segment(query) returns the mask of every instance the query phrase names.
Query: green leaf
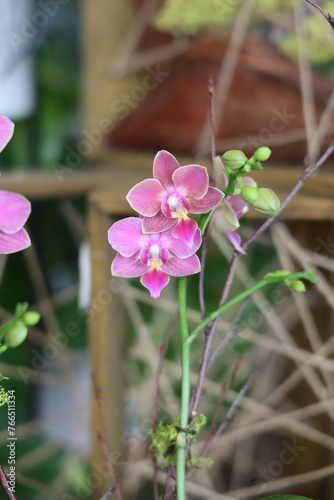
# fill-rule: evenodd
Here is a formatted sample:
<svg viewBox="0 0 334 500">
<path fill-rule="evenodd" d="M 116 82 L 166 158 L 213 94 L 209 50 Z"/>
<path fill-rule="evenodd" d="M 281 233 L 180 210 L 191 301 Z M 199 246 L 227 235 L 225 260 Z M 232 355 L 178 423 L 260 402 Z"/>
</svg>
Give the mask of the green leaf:
<svg viewBox="0 0 334 500">
<path fill-rule="evenodd" d="M 307 497 L 285 494 L 281 494 L 283 495 L 276 495 L 268 497 L 265 497 L 258 500 L 313 500 Z"/>
</svg>

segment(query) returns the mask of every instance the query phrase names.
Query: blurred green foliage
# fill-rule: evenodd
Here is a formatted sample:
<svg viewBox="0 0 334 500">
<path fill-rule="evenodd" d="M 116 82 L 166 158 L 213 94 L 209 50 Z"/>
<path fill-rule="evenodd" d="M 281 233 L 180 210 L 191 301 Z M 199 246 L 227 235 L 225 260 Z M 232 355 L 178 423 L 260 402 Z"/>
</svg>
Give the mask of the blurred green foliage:
<svg viewBox="0 0 334 500">
<path fill-rule="evenodd" d="M 166 0 L 154 20 L 154 25 L 159 29 L 163 31 L 168 31 L 175 35 L 188 35 L 192 36 L 196 35 L 202 30 L 209 27 L 218 27 L 228 25 L 234 18 L 240 6 L 240 0 Z M 277 10 L 283 11 L 293 6 L 293 0 L 256 0 L 256 6 L 261 9 L 265 9 L 270 11 Z"/>
<path fill-rule="evenodd" d="M 153 23 L 156 28 L 162 31 L 167 31 L 176 36 L 181 35 L 195 36 L 201 33 L 205 28 L 216 27 L 228 27 L 234 19 L 240 6 L 240 0 L 166 0 L 156 16 Z M 305 34 L 304 39 L 306 50 L 311 62 L 315 64 L 324 64 L 334 60 L 334 43 L 331 29 L 325 18 L 315 9 L 305 5 L 305 15 L 302 30 Z M 293 17 L 293 7 L 297 5 L 294 0 L 256 0 L 253 19 L 253 25 L 268 24 L 265 18 L 261 18 L 261 13 L 269 12 L 281 16 L 284 12 L 292 26 L 294 22 Z M 285 54 L 294 59 L 298 60 L 298 45 L 295 30 L 286 30 L 280 34 L 279 47 Z M 334 13 L 334 0 L 327 0 L 322 6 L 325 12 Z M 256 12 L 260 15 L 256 18 Z"/>
<path fill-rule="evenodd" d="M 15 121 L 15 130 L 13 138 L 0 156 L 0 170 L 37 168 L 52 169 L 54 162 L 63 160 L 67 143 L 75 145 L 80 133 L 80 70 L 81 66 L 80 45 L 80 1 L 72 0 L 65 5 L 59 4 L 57 15 L 49 16 L 47 26 L 31 39 L 29 50 L 35 57 L 37 104 L 34 115 L 21 121 Z M 78 479 L 89 477 L 87 462 L 74 451 L 66 448 L 63 443 L 50 443 L 50 436 L 43 436 L 42 425 L 36 434 L 23 433 L 18 439 L 16 448 L 17 470 L 24 479 L 17 479 L 16 494 L 18 498 L 28 500 L 42 499 L 39 486 L 53 487 L 54 480 L 60 494 L 67 492 L 75 498 L 89 498 L 90 484 L 84 496 L 79 494 L 76 487 Z M 78 240 L 61 209 L 61 200 L 50 199 L 41 201 L 32 201 L 32 212 L 28 222 L 28 228 L 50 296 L 78 284 Z M 14 390 L 16 398 L 16 428 L 41 417 L 39 410 L 39 383 L 36 377 L 43 372 L 43 368 L 34 373 L 32 364 L 33 350 L 42 354 L 42 347 L 27 338 L 24 344 L 3 354 L 1 361 L 5 364 L 1 371 L 10 378 L 1 382 L 5 390 Z M 0 284 L 1 309 L 12 314 L 18 301 L 27 301 L 33 306 L 38 299 L 23 253 L 9 255 Z M 87 346 L 85 315 L 78 310 L 76 297 L 55 308 L 60 332 L 65 332 L 66 326 L 70 321 L 75 323 L 80 334 L 67 338 L 67 349 L 86 350 Z M 1 443 L 5 443 L 8 419 L 6 405 L 0 408 L 0 421 Z M 0 463 L 6 466 L 8 458 L 8 449 L 3 444 L 0 448 Z M 84 216 L 85 206 L 84 199 L 72 199 L 77 210 Z M 41 10 L 41 0 L 34 0 L 32 15 Z M 48 334 L 43 316 L 39 326 Z M 43 456 L 43 452 L 51 446 L 51 452 Z M 57 498 L 50 493 L 44 498 Z"/>
</svg>

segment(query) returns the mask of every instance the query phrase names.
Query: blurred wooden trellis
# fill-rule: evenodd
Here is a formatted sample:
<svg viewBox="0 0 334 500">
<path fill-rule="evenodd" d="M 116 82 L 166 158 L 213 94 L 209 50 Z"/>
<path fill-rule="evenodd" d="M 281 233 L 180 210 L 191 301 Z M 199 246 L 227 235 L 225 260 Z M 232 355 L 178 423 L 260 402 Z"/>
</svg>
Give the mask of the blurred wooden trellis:
<svg viewBox="0 0 334 500">
<path fill-rule="evenodd" d="M 125 196 L 130 187 L 140 180 L 150 175 L 153 157 L 156 151 L 145 151 L 111 148 L 105 136 L 119 120 L 119 114 L 115 110 L 115 104 L 122 94 L 131 94 L 133 89 L 143 81 L 142 71 L 130 72 L 123 77 L 121 72 L 127 69 L 121 66 L 124 60 L 137 45 L 149 19 L 149 12 L 159 5 L 159 1 L 143 2 L 140 15 L 136 17 L 136 8 L 130 0 L 96 0 L 92 3 L 87 0 L 83 2 L 84 16 L 84 44 L 85 84 L 84 103 L 85 121 L 83 139 L 86 143 L 87 156 L 83 153 L 90 165 L 87 169 L 69 171 L 60 182 L 54 173 L 3 174 L 1 181 L 2 188 L 20 192 L 33 199 L 38 198 L 70 196 L 86 193 L 89 207 L 88 229 L 91 247 L 93 277 L 92 302 L 93 308 L 101 291 L 111 287 L 110 266 L 112 253 L 107 243 L 106 234 L 113 219 L 130 213 Z M 122 432 L 123 426 L 123 343 L 125 324 L 125 313 L 121 297 L 114 293 L 112 302 L 106 307 L 96 308 L 95 318 L 90 323 L 92 370 L 104 393 L 106 418 L 111 455 L 117 461 L 123 454 Z M 293 200 L 284 213 L 284 219 L 292 222 L 294 230 L 307 244 L 314 245 L 314 236 L 323 237 L 325 241 L 332 232 L 334 216 L 334 175 L 328 166 L 305 185 L 301 193 Z M 332 109 L 320 106 L 315 114 L 306 98 L 313 92 L 309 69 L 305 61 L 301 68 L 305 101 L 306 138 L 311 149 L 312 132 L 321 130 L 315 126 L 322 115 L 321 127 L 332 128 Z M 263 171 L 257 177 L 262 184 L 272 187 L 283 199 L 297 180 L 302 169 L 300 165 L 287 168 L 279 164 Z M 248 6 L 237 20 L 232 31 L 233 43 L 226 59 L 229 64 L 221 76 L 225 86 L 222 92 L 227 92 L 230 75 L 238 66 L 238 50 L 242 45 L 251 14 L 252 2 L 248 2 Z M 184 51 L 189 40 L 179 40 L 173 49 L 175 53 Z M 93 460 L 97 464 L 103 460 L 97 442 L 94 447 Z M 96 499 L 104 493 L 110 481 L 106 478 L 105 483 L 95 490 Z M 110 76 L 110 69 L 116 58 L 119 70 L 118 78 Z M 333 325 L 330 309 L 326 321 L 331 331 Z M 190 156 L 185 153 L 180 157 L 183 164 L 190 160 Z M 279 140 L 290 142 L 291 131 Z M 96 434 L 97 423 L 95 412 L 92 431 Z M 243 138 L 234 137 L 233 147 Z M 319 456 L 314 452 L 314 462 L 319 461 Z M 153 57 L 157 54 L 151 49 L 148 55 Z M 316 470 L 316 463 L 311 463 L 312 470 Z M 121 43 L 126 33 L 126 43 Z M 316 151 L 318 144 L 312 143 Z M 130 60 L 139 63 L 135 57 Z M 282 231 L 275 237 L 282 237 Z M 327 95 L 329 86 L 325 86 Z"/>
</svg>

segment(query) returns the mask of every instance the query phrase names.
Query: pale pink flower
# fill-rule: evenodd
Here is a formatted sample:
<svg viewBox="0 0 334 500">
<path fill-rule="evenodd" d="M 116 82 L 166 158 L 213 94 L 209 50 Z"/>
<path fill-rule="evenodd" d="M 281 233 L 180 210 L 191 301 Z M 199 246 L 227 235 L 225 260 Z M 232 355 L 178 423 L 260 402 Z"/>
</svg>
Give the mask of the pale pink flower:
<svg viewBox="0 0 334 500">
<path fill-rule="evenodd" d="M 30 245 L 30 239 L 27 233 L 23 227 L 30 213 L 31 207 L 30 202 L 22 195 L 6 191 L 0 190 L 0 254 L 10 254 L 22 250 Z M 2 151 L 12 137 L 14 129 L 14 125 L 7 117 L 0 115 L 0 151 Z"/>
<path fill-rule="evenodd" d="M 248 203 L 243 200 L 241 194 L 236 194 L 234 195 L 226 196 L 222 202 L 216 207 L 212 216 L 211 223 L 216 229 L 225 235 L 237 251 L 243 254 L 247 253 L 243 250 L 240 236 L 235 231 L 240 227 L 239 219 L 249 210 Z M 243 184 L 256 186 L 256 182 L 252 179 L 248 177 L 243 177 Z M 236 183 L 237 190 L 239 187 L 238 183 Z"/>
<path fill-rule="evenodd" d="M 28 218 L 31 211 L 31 206 L 29 201 L 22 195 L 6 191 L 0 190 L 0 254 L 10 254 L 24 249 L 30 246 L 30 239 L 26 231 L 23 226 Z"/>
<path fill-rule="evenodd" d="M 14 130 L 14 123 L 6 117 L 2 115 L 0 115 L 0 152 L 2 151 L 12 137 Z"/>
<path fill-rule="evenodd" d="M 216 188 L 209 187 L 209 179 L 206 167 L 198 165 L 187 165 L 181 167 L 173 155 L 163 150 L 156 154 L 153 166 L 153 179 L 147 179 L 134 186 L 127 195 L 127 199 L 133 209 L 143 216 L 143 233 L 150 234 L 173 228 L 173 236 L 186 242 L 191 246 L 197 229 L 197 223 L 188 217 L 188 213 L 199 214 L 212 210 L 223 199 L 223 193 Z"/>
<path fill-rule="evenodd" d="M 111 245 L 118 253 L 112 263 L 112 275 L 129 278 L 142 276 L 141 282 L 150 292 L 152 298 L 159 298 L 162 289 L 169 283 L 169 276 L 185 276 L 200 272 L 200 261 L 195 253 L 201 245 L 200 229 L 196 229 L 192 244 L 190 245 L 172 235 L 172 228 L 161 233 L 147 234 L 142 233 L 142 219 L 135 217 L 130 217 L 116 222 L 108 231 L 108 240 Z"/>
</svg>

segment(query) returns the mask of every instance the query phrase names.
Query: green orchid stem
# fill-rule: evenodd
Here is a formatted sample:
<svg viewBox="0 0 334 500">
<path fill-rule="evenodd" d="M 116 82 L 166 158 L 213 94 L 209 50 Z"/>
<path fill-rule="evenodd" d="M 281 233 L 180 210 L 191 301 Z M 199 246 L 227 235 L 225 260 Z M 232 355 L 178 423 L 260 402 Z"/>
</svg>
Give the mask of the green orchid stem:
<svg viewBox="0 0 334 500">
<path fill-rule="evenodd" d="M 243 180 L 243 175 L 238 175 L 236 178 L 237 181 L 241 189 L 242 188 L 244 187 Z M 241 193 L 241 190 L 240 191 Z"/>
<path fill-rule="evenodd" d="M 187 281 L 186 277 L 181 277 L 179 280 L 179 315 L 181 338 L 181 365 L 182 369 L 181 390 L 181 400 L 180 423 L 180 428 L 186 428 L 188 425 L 188 416 L 190 396 L 190 343 L 187 342 L 189 333 L 187 314 L 186 294 L 187 288 Z M 186 500 L 186 488 L 185 484 L 186 466 L 187 442 L 187 437 L 185 432 L 179 432 L 176 443 L 177 447 L 177 469 L 176 474 L 177 500 Z"/>
<path fill-rule="evenodd" d="M 256 291 L 268 285 L 275 283 L 279 283 L 288 284 L 297 279 L 304 279 L 308 280 L 309 276 L 307 271 L 301 271 L 303 272 L 294 273 L 284 276 L 274 276 L 263 279 L 253 285 L 242 292 L 213 312 L 208 315 L 202 322 L 198 324 L 188 337 L 186 343 L 191 345 L 203 328 L 213 321 L 220 315 L 227 310 L 233 306 L 247 298 L 250 295 Z"/>
<path fill-rule="evenodd" d="M 213 210 L 209 211 L 211 212 L 207 212 L 203 214 L 202 214 L 198 222 L 198 226 L 201 231 L 202 237 L 209 223 L 211 217 L 213 213 Z"/>
</svg>

